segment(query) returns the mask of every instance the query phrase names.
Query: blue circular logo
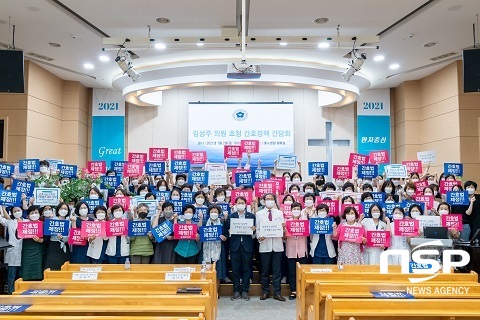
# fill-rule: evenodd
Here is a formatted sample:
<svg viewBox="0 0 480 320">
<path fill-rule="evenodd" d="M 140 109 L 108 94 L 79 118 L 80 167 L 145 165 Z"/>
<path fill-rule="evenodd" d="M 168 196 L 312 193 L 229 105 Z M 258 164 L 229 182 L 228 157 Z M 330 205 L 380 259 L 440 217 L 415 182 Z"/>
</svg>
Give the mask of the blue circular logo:
<svg viewBox="0 0 480 320">
<path fill-rule="evenodd" d="M 248 117 L 248 112 L 243 109 L 238 109 L 234 111 L 232 115 L 235 120 L 239 121 L 243 121 L 247 119 Z"/>
</svg>

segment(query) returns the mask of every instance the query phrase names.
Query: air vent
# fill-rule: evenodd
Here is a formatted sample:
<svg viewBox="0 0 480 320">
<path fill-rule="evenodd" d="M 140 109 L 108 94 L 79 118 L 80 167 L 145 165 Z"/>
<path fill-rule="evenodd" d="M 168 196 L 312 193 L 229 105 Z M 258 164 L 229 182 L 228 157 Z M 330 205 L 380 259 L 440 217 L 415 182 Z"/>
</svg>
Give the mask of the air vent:
<svg viewBox="0 0 480 320">
<path fill-rule="evenodd" d="M 447 58 L 460 54 L 457 52 L 453 51 L 436 57 L 434 57 L 429 60 L 436 61 L 441 60 Z"/>
<path fill-rule="evenodd" d="M 31 52 L 27 53 L 24 55 L 32 57 L 46 61 L 52 61 L 55 59 L 46 56 Z"/>
</svg>

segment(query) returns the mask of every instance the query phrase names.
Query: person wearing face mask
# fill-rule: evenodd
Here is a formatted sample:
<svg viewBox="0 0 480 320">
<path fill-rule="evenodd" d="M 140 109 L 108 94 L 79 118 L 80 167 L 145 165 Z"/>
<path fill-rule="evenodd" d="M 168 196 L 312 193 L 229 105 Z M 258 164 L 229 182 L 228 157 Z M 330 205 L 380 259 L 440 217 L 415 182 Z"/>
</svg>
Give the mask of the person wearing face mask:
<svg viewBox="0 0 480 320">
<path fill-rule="evenodd" d="M 348 181 L 344 183 L 342 187 L 342 191 L 348 193 L 354 192 L 354 191 L 356 188 L 354 184 Z"/>
<path fill-rule="evenodd" d="M 399 207 L 395 207 L 393 211 L 393 221 L 390 225 L 391 238 L 390 239 L 390 247 L 386 250 L 406 250 L 410 253 L 410 245 L 409 245 L 411 237 L 399 236 L 395 235 L 394 230 L 395 225 L 399 220 L 403 220 L 405 217 L 405 212 L 403 208 Z M 401 257 L 397 255 L 389 255 L 389 264 L 394 265 L 401 265 Z"/>
<path fill-rule="evenodd" d="M 90 257 L 93 264 L 102 264 L 107 263 L 107 258 L 105 254 L 108 242 L 108 237 L 102 237 L 90 236 L 88 239 L 88 245 L 87 256 Z M 98 206 L 94 208 L 93 213 L 97 221 L 104 221 L 108 220 L 107 217 L 107 208 L 103 206 Z"/>
<path fill-rule="evenodd" d="M 413 183 L 420 181 L 420 177 L 418 173 L 416 172 L 411 172 L 410 175 L 410 182 Z"/>
<path fill-rule="evenodd" d="M 360 265 L 364 264 L 363 256 L 362 252 L 367 240 L 365 236 L 365 229 L 364 231 L 364 235 L 362 238 L 362 243 L 353 242 L 345 241 L 338 241 L 338 263 L 346 265 Z M 338 237 L 342 234 L 347 226 L 363 228 L 362 224 L 356 221 L 359 217 L 358 213 L 354 207 L 346 207 L 343 213 L 344 222 L 343 222 L 333 231 L 332 238 L 336 239 Z"/>
<path fill-rule="evenodd" d="M 103 198 L 103 194 L 102 193 L 97 187 L 94 187 L 89 190 L 89 199 L 101 199 Z"/>
<path fill-rule="evenodd" d="M 216 188 L 213 194 L 213 199 L 215 203 L 226 203 L 226 200 L 225 189 L 221 188 Z"/>
<path fill-rule="evenodd" d="M 300 184 L 302 181 L 302 177 L 300 173 L 298 172 L 294 172 L 291 176 L 291 181 L 295 184 Z"/>
<path fill-rule="evenodd" d="M 28 239 L 23 239 L 22 245 L 21 260 L 21 270 L 20 272 L 24 281 L 39 280 L 43 280 L 44 247 L 44 239 L 37 236 L 32 237 L 34 238 Z M 29 221 L 39 221 L 40 217 L 39 207 L 34 205 L 29 207 L 27 212 Z"/>
<path fill-rule="evenodd" d="M 130 253 L 130 239 L 126 234 L 121 236 L 114 236 L 108 237 L 108 242 L 106 250 L 106 254 L 107 258 L 109 264 L 124 264 Z M 111 207 L 109 211 L 113 213 L 113 221 L 118 221 L 123 220 L 124 214 L 125 213 L 124 208 L 120 205 L 116 204 Z"/>
<path fill-rule="evenodd" d="M 179 240 L 175 240 L 173 234 L 166 237 L 166 239 L 159 243 L 156 243 L 154 251 L 153 264 L 175 264 L 175 252 L 174 250 Z M 176 214 L 174 214 L 174 205 L 170 202 L 164 202 L 162 205 L 161 216 L 159 211 L 156 216 L 152 222 L 152 229 L 163 223 L 167 221 L 173 224 L 175 222 Z"/>
<path fill-rule="evenodd" d="M 186 182 L 187 178 L 185 174 L 177 174 L 175 178 L 175 187 L 182 188 Z"/>
<path fill-rule="evenodd" d="M 361 222 L 367 232 L 372 231 L 390 231 L 390 223 L 389 219 L 386 219 L 386 224 L 384 221 L 384 216 L 382 208 L 379 204 L 375 203 L 369 209 L 368 216 L 371 218 L 364 218 Z M 384 251 L 385 247 L 366 247 L 363 253 L 363 259 L 365 264 L 370 265 L 378 265 L 380 262 L 380 254 Z"/>
<path fill-rule="evenodd" d="M 382 185 L 380 191 L 386 193 L 387 197 L 390 193 L 393 197 L 395 202 L 399 202 L 399 197 L 396 193 L 396 188 L 392 180 L 386 180 Z"/>
<path fill-rule="evenodd" d="M 289 194 L 295 195 L 294 196 L 294 197 L 298 196 L 300 192 L 300 187 L 298 185 L 294 184 L 292 184 L 288 189 Z"/>
<path fill-rule="evenodd" d="M 291 236 L 287 233 L 285 249 L 285 253 L 287 258 L 288 280 L 291 292 L 289 299 L 290 301 L 296 299 L 296 263 L 298 262 L 303 265 L 307 263 L 308 258 L 307 247 L 307 236 Z M 292 218 L 286 220 L 296 221 L 303 220 L 308 222 L 308 215 L 306 211 L 302 211 L 302 207 L 300 203 L 296 202 L 291 205 L 292 213 Z M 314 194 L 308 194 L 309 199 L 310 197 Z"/>
<path fill-rule="evenodd" d="M 75 207 L 74 214 L 70 218 L 72 222 L 73 227 L 81 229 L 82 221 L 93 221 L 93 218 L 88 217 L 89 207 L 87 203 L 83 202 L 78 202 Z M 71 255 L 71 263 L 88 264 L 92 261 L 87 254 L 88 248 L 88 244 L 84 245 L 76 245 L 72 246 Z"/>
<path fill-rule="evenodd" d="M 180 189 L 176 188 L 175 188 L 171 191 L 170 200 L 174 200 L 175 201 L 181 200 L 181 193 Z"/>
<path fill-rule="evenodd" d="M 195 240 L 179 240 L 175 249 L 175 263 L 186 264 L 194 264 L 198 263 L 200 244 L 199 242 L 200 238 L 198 232 Z M 181 220 L 176 223 L 193 224 L 192 218 L 196 209 L 194 205 L 188 204 L 182 208 L 182 216 L 184 220 Z M 203 217 L 198 221 L 198 226 L 201 226 Z"/>
<path fill-rule="evenodd" d="M 269 193 L 265 195 L 265 208 L 256 214 L 256 222 L 257 238 L 260 244 L 259 248 L 261 263 L 261 272 L 262 294 L 259 300 L 264 300 L 270 298 L 270 270 L 273 270 L 272 283 L 274 290 L 274 299 L 280 301 L 285 301 L 285 298 L 281 294 L 281 263 L 284 250 L 283 241 L 283 237 L 265 237 L 262 231 L 262 223 L 275 222 L 284 226 L 284 220 L 283 213 L 279 210 L 275 208 L 276 200 L 276 195 Z"/>
<path fill-rule="evenodd" d="M 402 200 L 413 201 L 414 201 L 414 196 L 416 192 L 416 188 L 414 184 L 410 182 L 405 185 L 405 192 L 403 195 Z"/>
<path fill-rule="evenodd" d="M 195 192 L 193 196 L 193 197 L 195 209 L 204 209 L 204 210 L 208 208 L 208 204 L 206 201 L 206 197 L 202 190 Z M 207 222 L 208 215 L 205 214 L 201 223 L 204 224 Z"/>
<path fill-rule="evenodd" d="M 48 247 L 46 257 L 45 269 L 60 270 L 62 265 L 67 261 L 70 261 L 70 249 L 68 243 L 68 237 L 60 234 L 52 235 L 48 238 Z M 47 219 L 51 219 L 65 220 L 68 213 L 68 205 L 65 203 L 60 203 L 56 208 L 56 215 L 57 216 L 53 217 L 53 210 L 51 217 Z M 45 214 L 46 209 L 44 207 L 43 214 L 46 219 L 47 217 Z M 47 209 L 52 210 L 51 207 Z M 70 227 L 70 221 L 66 220 L 68 221 Z"/>
<path fill-rule="evenodd" d="M 314 182 L 316 187 L 318 190 L 319 192 L 322 188 L 322 187 L 325 183 L 325 179 L 324 175 L 319 174 L 315 174 L 317 175 L 314 175 L 313 182 Z"/>
<path fill-rule="evenodd" d="M 303 184 L 303 190 L 304 194 L 309 193 L 316 195 L 315 194 L 315 184 L 310 182 Z"/>
<path fill-rule="evenodd" d="M 8 294 L 13 294 L 15 281 L 20 275 L 22 248 L 23 239 L 17 238 L 17 232 L 18 222 L 23 220 L 23 210 L 19 207 L 15 207 L 11 208 L 11 217 L 8 213 L 5 206 L 1 206 L 0 210 L 3 213 L 0 216 L 0 224 L 6 228 L 8 237 L 8 242 L 12 247 L 7 248 L 4 257 L 4 261 L 7 265 L 8 281 L 7 279 L 8 290 Z"/>
<path fill-rule="evenodd" d="M 315 211 L 315 195 L 312 193 L 306 193 L 304 196 L 303 201 L 304 205 L 304 209 L 302 210 L 302 214 L 308 217 L 309 216 L 311 216 Z"/>
<path fill-rule="evenodd" d="M 161 179 L 155 184 L 158 191 L 169 191 L 168 185 L 166 181 L 162 179 Z"/>
<path fill-rule="evenodd" d="M 422 206 L 421 206 L 417 204 L 413 204 L 409 207 L 408 216 L 413 219 L 420 220 L 418 219 L 421 215 L 422 217 L 424 213 Z M 421 226 L 419 229 L 419 235 L 422 236 L 423 236 L 423 229 Z"/>
<path fill-rule="evenodd" d="M 333 264 L 336 256 L 335 246 L 332 240 L 332 234 L 311 234 L 310 237 L 310 255 L 312 259 L 313 264 Z M 328 205 L 324 204 L 318 204 L 314 213 L 308 218 L 328 218 L 329 209 Z M 333 224 L 333 229 L 336 229 L 337 225 L 334 221 Z"/>
<path fill-rule="evenodd" d="M 149 193 L 149 189 L 148 185 L 146 185 L 142 184 L 137 190 L 137 194 L 140 196 L 144 197 Z"/>
<path fill-rule="evenodd" d="M 115 193 L 115 197 L 123 197 L 127 196 L 127 192 L 123 189 L 120 188 L 116 189 Z"/>
<path fill-rule="evenodd" d="M 447 215 L 451 213 L 452 213 L 452 209 L 450 205 L 446 202 L 442 202 L 438 205 L 437 210 L 437 211 L 440 216 Z M 460 239 L 460 231 L 454 228 L 450 228 L 452 229 L 448 229 L 448 235 L 450 239 L 456 239 L 454 240 Z"/>
<path fill-rule="evenodd" d="M 131 263 L 136 264 L 149 264 L 152 256 L 154 255 L 153 242 L 154 238 L 150 230 L 147 235 L 141 236 L 136 236 L 130 237 L 130 259 Z M 142 203 L 137 206 L 136 211 L 137 217 L 136 221 L 149 221 L 148 217 L 149 209 L 147 204 Z"/>
<path fill-rule="evenodd" d="M 125 182 L 129 182 L 127 181 L 131 182 L 124 185 L 128 185 L 128 189 L 130 193 L 134 194 L 138 194 L 138 189 L 142 184 L 143 178 L 141 181 L 140 177 L 136 176 L 135 177 L 131 177 Z"/>
<path fill-rule="evenodd" d="M 469 203 L 468 208 L 464 209 L 465 214 L 463 214 L 463 209 L 462 211 L 463 229 L 459 237 L 464 240 L 476 240 L 474 239 L 470 239 L 470 235 L 471 237 L 473 232 L 474 234 L 479 227 L 480 229 L 480 202 L 476 196 L 477 183 L 473 181 L 466 181 L 464 184 L 464 189 L 468 192 L 469 196 Z M 476 238 L 479 239 L 479 237 Z"/>
<path fill-rule="evenodd" d="M 322 192 L 336 191 L 337 189 L 336 185 L 335 184 L 331 182 L 328 182 L 323 185 L 321 193 Z"/>
<path fill-rule="evenodd" d="M 293 196 L 289 194 L 286 194 L 283 199 L 282 202 L 282 204 L 291 206 L 295 201 L 294 200 Z M 284 212 L 284 217 L 287 218 L 291 218 L 292 216 L 288 214 Z"/>
</svg>

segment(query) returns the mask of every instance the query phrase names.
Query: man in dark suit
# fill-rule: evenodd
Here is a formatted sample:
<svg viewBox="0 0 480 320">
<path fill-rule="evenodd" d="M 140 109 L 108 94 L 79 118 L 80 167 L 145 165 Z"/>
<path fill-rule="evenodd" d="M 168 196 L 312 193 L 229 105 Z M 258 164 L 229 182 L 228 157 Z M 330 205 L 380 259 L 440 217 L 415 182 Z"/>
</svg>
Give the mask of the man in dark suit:
<svg viewBox="0 0 480 320">
<path fill-rule="evenodd" d="M 235 232 L 231 228 L 231 219 L 251 219 L 253 223 L 251 228 L 254 235 L 255 231 L 255 215 L 246 211 L 246 199 L 240 196 L 235 200 L 236 207 L 236 211 L 231 214 L 226 221 L 223 230 L 224 236 L 230 237 L 230 256 L 232 265 L 234 293 L 230 300 L 237 300 L 241 298 L 246 301 L 250 300 L 248 293 L 249 291 L 251 270 L 253 255 L 253 235 L 245 230 L 233 234 L 229 231 Z"/>
</svg>

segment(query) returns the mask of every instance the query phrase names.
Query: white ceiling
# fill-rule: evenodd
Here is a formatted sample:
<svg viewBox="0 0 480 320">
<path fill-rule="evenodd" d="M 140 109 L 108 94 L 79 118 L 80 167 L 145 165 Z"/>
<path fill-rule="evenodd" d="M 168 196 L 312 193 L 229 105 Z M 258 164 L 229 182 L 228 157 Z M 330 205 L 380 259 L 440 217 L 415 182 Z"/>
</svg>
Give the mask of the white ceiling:
<svg viewBox="0 0 480 320">
<path fill-rule="evenodd" d="M 410 0 L 406 1 L 390 0 L 344 0 L 340 1 L 314 0 L 281 1 L 277 0 L 251 0 L 248 37 L 261 36 L 335 36 L 339 24 L 341 36 L 363 36 L 376 35 L 424 4 L 430 2 L 426 7 L 380 36 L 379 50 L 365 49 L 368 57 L 361 72 L 371 83 L 373 88 L 395 87 L 403 81 L 419 79 L 441 68 L 445 63 L 386 79 L 390 75 L 433 64 L 430 58 L 453 51 L 460 53 L 462 49 L 473 45 L 472 25 L 480 8 L 480 0 Z M 102 63 L 98 58 L 103 47 L 103 36 L 62 8 L 52 0 L 1 0 L 0 5 L 0 42 L 5 43 L 9 41 L 9 15 L 16 26 L 15 45 L 27 52 L 33 52 L 53 58 L 51 64 L 80 73 L 78 74 L 51 66 L 41 65 L 63 79 L 78 81 L 89 87 L 111 87 L 113 79 L 122 73 L 114 61 L 116 51 L 106 51 L 111 61 Z M 94 0 L 60 0 L 64 5 L 111 37 L 145 37 L 151 25 L 151 38 L 172 37 L 202 37 L 221 36 L 221 27 L 234 27 L 236 23 L 236 0 L 140 0 L 132 1 Z M 132 50 L 141 57 L 134 60 L 135 69 L 140 72 L 175 62 L 188 62 L 201 65 L 213 59 L 236 62 L 241 59 L 239 49 L 199 47 L 193 45 L 181 48 L 160 50 Z M 343 57 L 349 49 L 290 48 L 273 45 L 264 48 L 251 48 L 247 50 L 248 63 L 267 59 L 278 62 L 294 60 L 307 63 L 313 68 L 327 67 L 344 71 L 349 61 Z M 314 25 L 313 20 L 319 17 L 329 17 L 329 23 Z M 172 20 L 170 24 L 159 24 L 154 20 L 158 17 L 166 17 Z M 375 62 L 372 57 L 380 53 L 386 57 L 383 62 Z M 400 69 L 393 71 L 387 67 L 394 62 L 400 64 Z M 48 46 L 48 42 L 59 42 L 63 47 L 55 48 Z M 436 46 L 429 48 L 422 47 L 427 42 L 439 42 Z M 82 65 L 88 62 L 96 67 L 92 70 L 86 70 Z"/>
</svg>

